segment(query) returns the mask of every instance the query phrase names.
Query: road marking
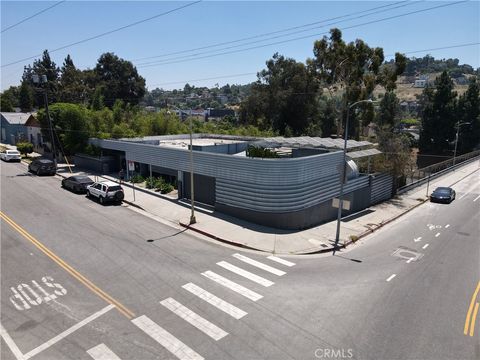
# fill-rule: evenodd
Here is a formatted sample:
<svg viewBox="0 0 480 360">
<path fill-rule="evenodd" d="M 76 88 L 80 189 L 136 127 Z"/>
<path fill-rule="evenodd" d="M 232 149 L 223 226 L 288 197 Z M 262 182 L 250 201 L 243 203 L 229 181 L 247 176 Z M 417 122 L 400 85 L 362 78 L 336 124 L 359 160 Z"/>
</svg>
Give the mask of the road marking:
<svg viewBox="0 0 480 360">
<path fill-rule="evenodd" d="M 38 354 L 56 343 L 72 333 L 109 311 L 116 307 L 111 304 L 101 310 L 95 313 L 78 323 L 41 345 L 34 349 L 24 355 L 23 359 L 26 360 Z"/>
<path fill-rule="evenodd" d="M 195 327 L 213 339 L 217 341 L 228 335 L 228 333 L 212 323 L 197 314 L 172 298 L 168 298 L 159 302 L 162 305 Z"/>
<path fill-rule="evenodd" d="M 17 360 L 24 360 L 23 355 L 19 348 L 18 348 L 16 344 L 7 332 L 4 327 L 0 323 L 0 334 L 11 351 Z"/>
<path fill-rule="evenodd" d="M 99 288 L 93 283 L 82 275 L 76 270 L 55 254 L 11 219 L 0 210 L 0 217 L 34 245 L 41 251 L 79 281 L 96 294 L 107 302 L 113 305 L 125 316 L 130 319 L 134 317 L 134 313 L 113 298 L 108 294 Z"/>
<path fill-rule="evenodd" d="M 291 262 L 281 258 L 277 257 L 273 255 L 269 256 L 267 258 L 273 261 L 277 262 L 286 266 L 291 267 L 295 265 L 295 263 Z"/>
<path fill-rule="evenodd" d="M 470 317 L 472 314 L 472 310 L 473 312 L 475 301 L 480 290 L 480 281 L 479 281 L 475 290 L 472 296 L 470 304 L 468 309 L 464 327 L 464 334 L 467 335 L 470 322 Z M 478 302 L 476 306 L 475 306 L 477 309 L 475 310 L 479 311 L 478 310 Z M 473 336 L 473 331 L 472 334 L 471 336 Z"/>
<path fill-rule="evenodd" d="M 202 275 L 238 293 L 251 300 L 256 301 L 262 298 L 263 296 L 244 287 L 236 283 L 217 274 L 211 271 L 205 271 Z"/>
<path fill-rule="evenodd" d="M 450 224 L 448 224 L 444 227 L 447 228 L 451 227 L 450 226 Z"/>
<path fill-rule="evenodd" d="M 470 335 L 472 338 L 474 334 L 475 323 L 479 307 L 479 303 L 477 302 L 475 306 L 475 307 L 471 321 L 470 330 L 469 336 Z"/>
<path fill-rule="evenodd" d="M 259 284 L 263 286 L 268 287 L 274 284 L 275 283 L 271 281 L 238 267 L 229 263 L 225 261 L 221 261 L 216 264 L 230 271 L 248 279 Z"/>
<path fill-rule="evenodd" d="M 276 275 L 278 276 L 282 276 L 286 274 L 286 272 L 280 270 L 265 264 L 252 259 L 237 253 L 232 255 L 234 257 L 244 262 Z"/>
<path fill-rule="evenodd" d="M 115 353 L 108 348 L 105 344 L 102 343 L 88 350 L 87 351 L 87 352 L 93 359 L 98 360 L 121 360 Z"/>
<path fill-rule="evenodd" d="M 396 277 L 396 274 L 392 274 L 389 278 L 386 279 L 387 282 L 389 282 L 394 278 Z"/>
<path fill-rule="evenodd" d="M 192 283 L 189 283 L 182 286 L 183 288 L 222 311 L 233 317 L 238 320 L 248 313 L 223 300 L 210 293 L 196 285 Z"/>
<path fill-rule="evenodd" d="M 470 194 L 467 192 L 466 192 L 461 196 L 460 196 L 459 200 L 464 198 L 466 196 Z"/>
<path fill-rule="evenodd" d="M 405 262 L 408 264 L 414 260 L 413 256 L 412 258 L 411 258 Z"/>
<path fill-rule="evenodd" d="M 480 195 L 479 195 L 472 201 L 476 202 L 480 197 Z"/>
<path fill-rule="evenodd" d="M 415 238 L 414 241 L 414 242 L 418 242 L 421 241 L 422 237 L 417 237 L 419 238 Z"/>
<path fill-rule="evenodd" d="M 165 330 L 146 316 L 143 315 L 139 317 L 132 320 L 132 323 L 138 327 L 151 337 L 161 345 L 181 360 L 201 360 L 205 359 L 171 334 Z"/>
<path fill-rule="evenodd" d="M 435 237 L 439 237 L 440 236 L 440 232 L 439 231 L 436 235 L 435 233 Z"/>
<path fill-rule="evenodd" d="M 425 244 L 422 248 L 422 249 L 426 249 L 429 245 L 430 244 Z"/>
</svg>

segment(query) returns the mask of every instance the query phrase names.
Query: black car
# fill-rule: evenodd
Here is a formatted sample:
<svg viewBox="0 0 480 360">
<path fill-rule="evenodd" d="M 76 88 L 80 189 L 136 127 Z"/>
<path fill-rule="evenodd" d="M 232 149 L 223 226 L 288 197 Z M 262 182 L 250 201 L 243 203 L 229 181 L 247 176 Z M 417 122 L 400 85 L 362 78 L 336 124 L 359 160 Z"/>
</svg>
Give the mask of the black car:
<svg viewBox="0 0 480 360">
<path fill-rule="evenodd" d="M 430 196 L 430 201 L 433 202 L 451 203 L 455 198 L 456 193 L 455 192 L 452 188 L 448 187 L 437 187 Z"/>
<path fill-rule="evenodd" d="M 55 175 L 56 171 L 56 167 L 53 161 L 52 161 L 48 159 L 35 159 L 29 164 L 28 169 L 29 171 L 34 173 L 38 175 Z"/>
<path fill-rule="evenodd" d="M 87 191 L 87 186 L 92 184 L 95 182 L 92 180 L 87 176 L 82 176 L 78 175 L 76 176 L 71 176 L 62 180 L 62 187 L 63 187 L 77 193 L 86 193 Z"/>
</svg>

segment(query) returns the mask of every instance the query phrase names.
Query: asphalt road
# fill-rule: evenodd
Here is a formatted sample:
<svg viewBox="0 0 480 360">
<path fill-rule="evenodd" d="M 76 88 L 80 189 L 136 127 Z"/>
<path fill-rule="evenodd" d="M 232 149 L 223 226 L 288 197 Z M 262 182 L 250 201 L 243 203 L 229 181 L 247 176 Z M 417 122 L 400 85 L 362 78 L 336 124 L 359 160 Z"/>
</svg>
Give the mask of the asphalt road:
<svg viewBox="0 0 480 360">
<path fill-rule="evenodd" d="M 284 258 L 296 265 L 276 262 L 263 254 L 247 252 L 202 240 L 166 226 L 123 206 L 102 206 L 96 202 L 61 189 L 59 178 L 30 176 L 25 165 L 1 163 L 1 359 L 8 359 L 125 359 L 350 359 L 480 359 L 480 313 L 474 318 L 475 332 L 470 336 L 470 322 L 465 336 L 465 323 L 470 304 L 480 302 L 480 295 L 471 300 L 480 279 L 479 221 L 480 217 L 480 170 L 456 184 L 457 200 L 448 205 L 426 203 L 348 250 L 335 255 Z M 235 291 L 207 277 L 213 273 L 235 282 Z M 233 254 L 239 254 L 262 263 L 253 265 Z M 242 274 L 232 265 L 250 272 Z M 475 305 L 468 319 L 474 316 Z"/>
</svg>

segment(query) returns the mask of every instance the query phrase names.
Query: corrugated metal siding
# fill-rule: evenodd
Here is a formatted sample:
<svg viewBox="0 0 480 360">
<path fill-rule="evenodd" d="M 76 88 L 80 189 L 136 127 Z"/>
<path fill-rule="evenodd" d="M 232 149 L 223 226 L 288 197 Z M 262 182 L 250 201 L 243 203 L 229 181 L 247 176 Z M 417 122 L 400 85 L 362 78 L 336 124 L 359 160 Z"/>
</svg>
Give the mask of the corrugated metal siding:
<svg viewBox="0 0 480 360">
<path fill-rule="evenodd" d="M 338 195 L 340 188 L 339 178 L 320 178 L 303 184 L 279 185 L 269 185 L 234 182 L 227 180 L 217 179 L 216 186 L 216 201 L 221 204 L 258 211 L 267 212 L 285 212 L 302 210 L 328 200 Z M 348 193 L 358 189 L 368 187 L 368 177 L 361 177 L 349 181 L 344 188 L 344 192 Z"/>
<path fill-rule="evenodd" d="M 338 167 L 342 160 L 342 152 L 340 151 L 302 158 L 276 159 L 241 158 L 228 155 L 194 151 L 194 173 L 214 177 L 218 179 L 227 179 L 246 183 L 271 185 L 275 186 L 280 185 L 303 184 L 316 179 L 338 177 Z M 94 139 L 91 143 L 106 149 L 125 151 L 126 159 L 148 164 L 190 172 L 190 157 L 188 150 L 167 148 L 159 146 L 117 141 Z"/>
<path fill-rule="evenodd" d="M 377 175 L 371 176 L 371 205 L 390 199 L 392 197 L 393 179 L 392 175 L 386 174 L 381 174 Z"/>
</svg>

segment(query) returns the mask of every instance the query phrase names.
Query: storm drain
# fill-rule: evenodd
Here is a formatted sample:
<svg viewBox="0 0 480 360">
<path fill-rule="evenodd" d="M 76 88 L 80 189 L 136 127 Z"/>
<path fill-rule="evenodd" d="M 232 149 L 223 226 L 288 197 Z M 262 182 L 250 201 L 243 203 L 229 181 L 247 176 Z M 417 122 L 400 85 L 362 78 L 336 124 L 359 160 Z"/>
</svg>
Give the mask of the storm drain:
<svg viewBox="0 0 480 360">
<path fill-rule="evenodd" d="M 418 261 L 424 254 L 418 252 L 413 249 L 407 247 L 401 246 L 395 250 L 391 255 L 397 257 L 408 260 L 413 259 L 410 261 Z"/>
</svg>

